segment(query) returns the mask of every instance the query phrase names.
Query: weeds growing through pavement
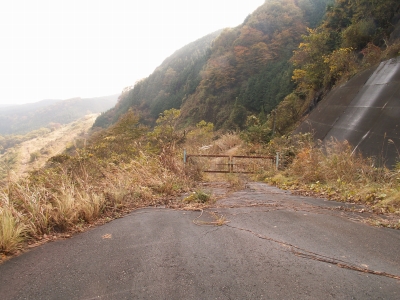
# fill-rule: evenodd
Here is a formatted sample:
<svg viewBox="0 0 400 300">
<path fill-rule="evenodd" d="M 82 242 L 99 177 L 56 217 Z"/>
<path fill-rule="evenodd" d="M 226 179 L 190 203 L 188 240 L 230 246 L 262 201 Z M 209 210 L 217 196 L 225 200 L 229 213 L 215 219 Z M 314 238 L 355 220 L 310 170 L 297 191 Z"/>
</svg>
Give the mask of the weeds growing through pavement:
<svg viewBox="0 0 400 300">
<path fill-rule="evenodd" d="M 211 195 L 208 193 L 201 190 L 196 190 L 198 191 L 193 192 L 188 196 L 183 199 L 184 202 L 189 203 L 204 203 L 202 204 L 209 202 L 211 199 Z"/>
</svg>

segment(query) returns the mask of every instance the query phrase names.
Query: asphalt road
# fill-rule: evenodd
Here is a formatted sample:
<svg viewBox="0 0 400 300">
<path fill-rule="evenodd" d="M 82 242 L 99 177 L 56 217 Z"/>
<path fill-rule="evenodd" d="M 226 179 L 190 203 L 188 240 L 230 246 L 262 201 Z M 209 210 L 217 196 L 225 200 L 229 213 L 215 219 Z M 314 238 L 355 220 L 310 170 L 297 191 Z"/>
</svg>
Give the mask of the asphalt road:
<svg viewBox="0 0 400 300">
<path fill-rule="evenodd" d="M 127 216 L 68 239 L 45 244 L 0 265 L 0 299 L 400 299 L 400 231 L 369 226 L 364 223 L 367 216 L 341 204 L 312 198 L 298 197 L 263 184 L 253 183 L 245 190 L 234 193 L 218 202 L 215 208 L 200 212 L 149 208 L 136 211 Z M 226 223 L 221 226 L 211 225 L 224 219 Z M 222 188 L 213 188 L 216 194 L 224 192 Z"/>
</svg>

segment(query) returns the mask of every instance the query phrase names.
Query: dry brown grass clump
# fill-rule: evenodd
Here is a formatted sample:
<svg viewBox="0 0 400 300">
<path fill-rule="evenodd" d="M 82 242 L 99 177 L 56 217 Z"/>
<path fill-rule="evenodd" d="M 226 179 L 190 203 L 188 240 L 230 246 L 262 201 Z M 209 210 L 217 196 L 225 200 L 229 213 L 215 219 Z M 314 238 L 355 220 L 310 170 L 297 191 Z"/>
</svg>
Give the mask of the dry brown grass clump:
<svg viewBox="0 0 400 300">
<path fill-rule="evenodd" d="M 217 140 L 216 139 L 215 145 L 223 152 L 227 151 L 231 149 L 242 145 L 244 143 L 243 142 L 238 134 L 232 133 L 228 133 L 223 135 Z"/>
<path fill-rule="evenodd" d="M 19 219 L 20 219 L 20 214 L 16 212 L 13 208 L 5 205 L 0 207 L 0 249 L 4 252 L 9 253 L 7 252 L 12 252 L 18 248 L 23 239 L 25 231 L 25 224 L 21 223 Z"/>
<path fill-rule="evenodd" d="M 15 182 L 10 182 L 0 195 L 0 251 L 7 252 L 12 252 L 22 246 L 21 242 L 35 240 L 46 234 L 58 233 L 79 230 L 103 216 L 115 217 L 126 211 L 140 207 L 160 204 L 164 205 L 169 203 L 170 197 L 186 190 L 188 185 L 183 172 L 183 167 L 179 167 L 177 161 L 174 171 L 170 170 L 172 159 L 167 163 L 171 164 L 167 168 L 160 157 L 141 154 L 137 159 L 125 164 L 117 166 L 112 164 L 107 167 L 99 165 L 98 173 L 102 175 L 95 178 L 87 176 L 91 171 L 87 165 L 82 164 L 78 170 L 58 170 L 46 169 L 38 171 L 29 178 Z"/>
<path fill-rule="evenodd" d="M 0 190 L 0 252 L 11 253 L 24 246 L 24 243 L 40 240 L 44 237 L 72 231 L 79 231 L 101 219 L 112 219 L 136 208 L 152 205 L 170 205 L 178 194 L 188 190 L 192 183 L 183 165 L 180 150 L 176 150 L 179 134 L 171 134 L 167 140 L 162 122 L 153 132 L 139 125 L 137 115 L 130 111 L 117 124 L 93 137 L 87 145 L 74 149 L 75 155 L 63 154 L 52 157 L 45 167 L 32 172 L 28 177 L 18 180 L 9 180 Z"/>
<path fill-rule="evenodd" d="M 377 212 L 388 212 L 400 214 L 400 169 L 391 170 L 381 167 L 376 167 L 373 159 L 369 158 L 365 158 L 360 155 L 353 152 L 353 148 L 346 142 L 332 141 L 324 146 L 320 145 L 306 144 L 298 150 L 291 164 L 277 175 L 272 177 L 271 181 L 279 186 L 301 191 L 308 192 L 335 200 L 344 201 L 358 202 L 366 204 L 370 206 Z"/>
<path fill-rule="evenodd" d="M 294 175 L 298 176 L 305 182 L 317 182 L 315 181 L 325 182 L 338 181 L 364 184 L 372 181 L 375 182 L 381 181 L 385 175 L 384 169 L 374 167 L 373 159 L 367 159 L 358 154 L 353 153 L 353 148 L 346 142 L 341 143 L 336 141 L 332 141 L 324 147 L 305 147 L 298 153 L 290 168 Z"/>
</svg>

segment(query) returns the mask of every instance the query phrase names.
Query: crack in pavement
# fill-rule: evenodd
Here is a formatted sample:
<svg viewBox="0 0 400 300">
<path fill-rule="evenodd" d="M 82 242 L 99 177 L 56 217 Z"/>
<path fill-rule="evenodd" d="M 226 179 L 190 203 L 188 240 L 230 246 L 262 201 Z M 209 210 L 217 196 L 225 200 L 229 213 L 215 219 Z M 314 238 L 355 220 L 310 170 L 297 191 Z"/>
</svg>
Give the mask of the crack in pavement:
<svg viewBox="0 0 400 300">
<path fill-rule="evenodd" d="M 235 216 L 244 214 L 265 213 L 272 213 L 278 211 L 290 211 L 340 217 L 355 222 L 367 223 L 371 217 L 370 213 L 363 214 L 358 205 L 352 204 L 351 206 L 345 203 L 341 204 L 328 201 L 320 204 L 316 203 L 308 203 L 308 199 L 298 201 L 297 199 L 293 199 L 290 193 L 259 183 L 248 183 L 245 190 L 237 191 L 218 200 L 215 206 L 209 208 L 214 210 L 214 215 L 219 213 L 215 210 L 227 208 L 229 209 L 234 208 L 265 208 L 262 210 L 226 213 L 229 216 Z M 292 244 L 275 239 L 271 237 L 262 235 L 249 229 L 239 227 L 226 223 L 230 222 L 226 218 L 224 223 L 219 225 L 223 225 L 232 229 L 248 232 L 260 239 L 267 240 L 286 248 L 291 253 L 299 257 L 326 263 L 342 268 L 359 272 L 364 273 L 391 278 L 396 280 L 400 280 L 400 275 L 370 269 L 362 265 L 358 265 L 351 262 L 324 255 L 304 249 Z M 196 223 L 204 213 L 194 220 L 195 225 L 216 225 L 212 223 L 202 222 Z"/>
<path fill-rule="evenodd" d="M 398 280 L 400 280 L 400 275 L 391 274 L 386 272 L 372 270 L 361 266 L 356 265 L 352 263 L 335 258 L 316 253 L 308 250 L 306 250 L 292 244 L 274 239 L 270 237 L 259 234 L 249 229 L 242 228 L 227 224 L 224 224 L 224 226 L 234 229 L 251 233 L 253 235 L 258 238 L 276 243 L 286 248 L 289 248 L 289 251 L 299 257 L 305 258 L 322 262 L 338 266 L 338 267 L 359 272 L 382 276 Z"/>
<path fill-rule="evenodd" d="M 315 206 L 308 204 L 302 203 L 296 204 L 262 203 L 252 203 L 247 205 L 246 204 L 230 205 L 222 205 L 214 206 L 214 208 L 230 208 L 228 209 L 237 208 L 265 207 L 269 208 L 271 209 L 256 212 L 272 212 L 280 210 L 299 212 L 316 213 L 314 214 L 334 216 L 338 215 L 337 212 L 340 212 L 340 216 L 345 218 L 354 222 L 361 222 L 365 223 L 371 219 L 366 216 L 359 215 L 362 214 L 350 209 L 342 206 L 338 207 L 325 207 Z M 231 214 L 234 215 L 255 213 L 253 212 L 246 212 L 244 213 Z"/>
</svg>

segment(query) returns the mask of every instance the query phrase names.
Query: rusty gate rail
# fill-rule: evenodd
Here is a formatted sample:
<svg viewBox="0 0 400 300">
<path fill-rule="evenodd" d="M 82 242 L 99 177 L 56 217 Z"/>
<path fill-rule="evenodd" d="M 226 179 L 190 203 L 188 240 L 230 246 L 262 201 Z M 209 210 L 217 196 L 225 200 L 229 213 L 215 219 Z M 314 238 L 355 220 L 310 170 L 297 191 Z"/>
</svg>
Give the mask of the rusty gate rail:
<svg viewBox="0 0 400 300">
<path fill-rule="evenodd" d="M 234 163 L 234 159 L 258 159 L 269 160 L 271 163 L 271 165 L 275 163 L 275 167 L 278 168 L 279 164 L 279 153 L 277 153 L 276 157 L 272 156 L 258 156 L 236 155 L 232 155 L 210 154 L 187 154 L 185 149 L 184 152 L 184 164 L 186 165 L 190 158 L 194 157 L 213 158 L 228 158 L 228 163 L 222 164 L 215 164 L 221 166 L 228 166 L 228 170 L 203 170 L 203 172 L 216 173 L 249 173 L 247 174 L 255 173 L 255 171 L 251 171 L 240 169 L 234 170 L 234 166 L 241 167 L 245 167 L 250 165 L 248 164 L 240 164 Z"/>
</svg>

